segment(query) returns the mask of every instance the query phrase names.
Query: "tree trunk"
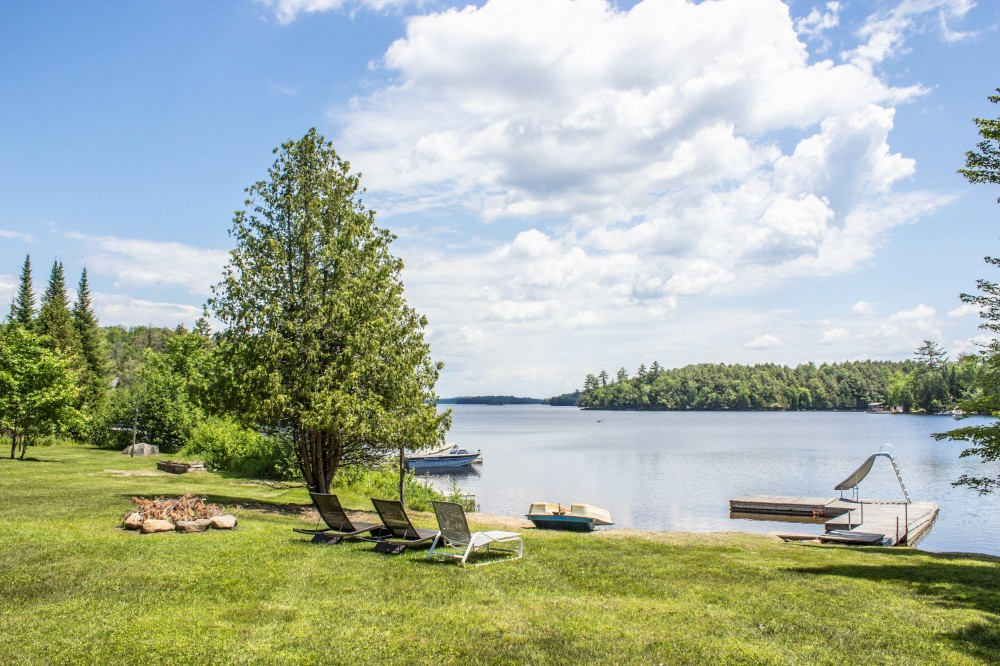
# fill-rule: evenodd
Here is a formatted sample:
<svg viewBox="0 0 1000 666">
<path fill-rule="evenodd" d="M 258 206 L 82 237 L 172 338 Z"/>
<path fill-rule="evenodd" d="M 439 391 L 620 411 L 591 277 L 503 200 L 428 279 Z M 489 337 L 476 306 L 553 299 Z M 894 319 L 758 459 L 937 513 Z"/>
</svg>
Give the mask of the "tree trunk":
<svg viewBox="0 0 1000 666">
<path fill-rule="evenodd" d="M 301 471 L 307 486 L 311 492 L 322 493 L 328 493 L 339 465 L 342 453 L 338 437 L 334 434 L 324 430 L 301 429 L 296 431 L 294 438 Z"/>
<path fill-rule="evenodd" d="M 405 506 L 405 461 L 404 446 L 400 444 L 399 451 L 399 500 L 401 504 Z"/>
<path fill-rule="evenodd" d="M 12 431 L 10 434 L 11 438 L 12 446 L 11 452 L 10 459 L 14 460 L 17 446 L 17 438 L 16 433 Z"/>
<path fill-rule="evenodd" d="M 134 457 L 137 435 L 137 429 L 138 413 L 139 401 L 137 396 L 136 400 L 133 423 L 132 434 L 132 443 L 130 451 L 130 458 Z"/>
</svg>

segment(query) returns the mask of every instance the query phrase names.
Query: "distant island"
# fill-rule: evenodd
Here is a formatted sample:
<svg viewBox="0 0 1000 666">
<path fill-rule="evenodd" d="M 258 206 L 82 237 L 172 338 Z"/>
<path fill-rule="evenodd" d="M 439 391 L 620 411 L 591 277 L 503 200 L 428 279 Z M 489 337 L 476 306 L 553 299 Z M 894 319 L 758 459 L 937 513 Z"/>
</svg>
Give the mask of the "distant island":
<svg viewBox="0 0 1000 666">
<path fill-rule="evenodd" d="M 579 390 L 547 398 L 542 402 L 551 406 L 578 406 L 581 394 Z"/>
<path fill-rule="evenodd" d="M 948 411 L 959 401 L 972 395 L 978 360 L 974 355 L 961 355 L 957 361 L 949 361 L 941 348 L 928 340 L 915 353 L 914 361 L 857 361 L 818 365 L 810 363 L 792 367 L 770 363 L 753 365 L 697 364 L 667 370 L 655 362 L 649 367 L 642 365 L 634 375 L 622 368 L 614 376 L 605 371 L 587 375 L 583 390 L 578 393 L 577 405 L 584 409 L 619 410 L 659 410 L 758 411 L 779 410 L 856 411 L 861 410 L 936 413 Z M 547 399 L 547 404 L 567 404 L 555 400 L 569 399 L 572 393 Z"/>
<path fill-rule="evenodd" d="M 539 398 L 521 397 L 517 397 L 510 395 L 487 395 L 485 396 L 462 396 L 449 398 L 439 399 L 437 404 L 464 404 L 487 405 L 513 405 L 536 404 L 542 404 L 546 402 Z"/>
</svg>

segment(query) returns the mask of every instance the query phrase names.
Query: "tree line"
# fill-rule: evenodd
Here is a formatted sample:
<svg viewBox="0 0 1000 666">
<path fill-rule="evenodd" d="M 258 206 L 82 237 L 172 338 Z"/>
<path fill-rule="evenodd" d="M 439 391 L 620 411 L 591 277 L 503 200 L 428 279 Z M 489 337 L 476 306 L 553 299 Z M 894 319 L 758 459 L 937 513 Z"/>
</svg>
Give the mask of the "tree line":
<svg viewBox="0 0 1000 666">
<path fill-rule="evenodd" d="M 26 257 L 7 322 L 0 324 L 0 433 L 12 441 L 12 457 L 43 437 L 66 437 L 116 449 L 138 441 L 157 445 L 162 450 L 213 456 L 229 469 L 251 465 L 259 475 L 300 475 L 311 491 L 326 492 L 339 470 L 382 463 L 387 456 L 440 443 L 450 423 L 450 413 L 437 413 L 434 386 L 442 365 L 432 360 L 424 336 L 427 320 L 406 303 L 401 278 L 402 262 L 389 251 L 394 235 L 376 225 L 374 214 L 361 203 L 360 178 L 315 129 L 277 149 L 266 178 L 247 187 L 244 208 L 235 212 L 230 232 L 235 242 L 222 275 L 194 328 L 100 327 L 92 305 L 86 270 L 81 276 L 74 304 L 69 303 L 61 261 L 55 261 L 40 306 L 36 307 L 30 259 Z M 218 332 L 210 331 L 210 317 L 222 324 Z"/>
<path fill-rule="evenodd" d="M 751 365 L 698 364 L 672 369 L 664 368 L 654 361 L 648 368 L 642 364 L 633 375 L 622 367 L 613 377 L 606 371 L 587 375 L 577 404 L 584 409 L 659 410 L 865 410 L 873 403 L 882 403 L 882 408 L 906 412 L 934 413 L 952 409 L 958 401 L 968 397 L 974 386 L 979 364 L 976 356 L 962 356 L 955 362 L 948 361 L 942 349 L 933 341 L 925 341 L 916 351 L 914 359 L 905 361 L 860 361 L 818 365 L 811 363 L 791 367 L 772 363 Z"/>
</svg>

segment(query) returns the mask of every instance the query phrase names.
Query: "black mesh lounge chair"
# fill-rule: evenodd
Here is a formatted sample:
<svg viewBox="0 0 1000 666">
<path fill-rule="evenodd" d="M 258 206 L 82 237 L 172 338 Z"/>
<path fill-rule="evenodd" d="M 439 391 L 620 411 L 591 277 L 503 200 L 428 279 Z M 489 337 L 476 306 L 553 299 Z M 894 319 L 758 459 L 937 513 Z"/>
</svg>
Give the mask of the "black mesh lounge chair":
<svg viewBox="0 0 1000 666">
<path fill-rule="evenodd" d="M 394 500 L 385 500 L 372 498 L 372 502 L 382 522 L 385 529 L 381 534 L 375 534 L 366 539 L 376 541 L 375 551 L 392 554 L 399 554 L 409 547 L 428 545 L 439 533 L 435 530 L 418 528 L 414 527 L 409 519 L 401 502 Z"/>
<path fill-rule="evenodd" d="M 487 552 L 512 553 L 515 557 L 492 558 L 472 566 L 477 566 L 514 559 L 520 559 L 523 555 L 523 539 L 519 533 L 499 531 L 471 532 L 462 506 L 454 502 L 432 502 L 440 530 L 428 553 L 428 560 L 435 556 L 457 558 L 461 566 L 465 566 L 470 554 L 481 549 Z M 517 542 L 517 548 L 491 548 L 494 544 Z M 451 552 L 441 552 L 443 548 L 451 549 Z"/>
<path fill-rule="evenodd" d="M 312 542 L 317 543 L 333 544 L 338 543 L 345 538 L 356 538 L 380 530 L 383 526 L 376 524 L 349 520 L 336 495 L 310 492 L 312 500 L 322 520 L 326 523 L 327 527 L 320 529 L 313 529 L 293 528 L 294 532 L 303 534 L 312 535 Z"/>
</svg>

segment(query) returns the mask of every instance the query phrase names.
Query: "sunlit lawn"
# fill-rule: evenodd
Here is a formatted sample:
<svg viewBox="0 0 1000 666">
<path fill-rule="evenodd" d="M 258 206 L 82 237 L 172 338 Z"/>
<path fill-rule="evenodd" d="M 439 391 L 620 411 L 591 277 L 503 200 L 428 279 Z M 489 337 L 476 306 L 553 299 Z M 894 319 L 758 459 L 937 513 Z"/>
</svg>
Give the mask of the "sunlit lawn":
<svg viewBox="0 0 1000 666">
<path fill-rule="evenodd" d="M 525 559 L 464 570 L 450 563 L 426 563 L 423 550 L 396 557 L 373 553 L 370 544 L 312 545 L 290 529 L 308 525 L 290 505 L 306 505 L 308 495 L 298 486 L 275 487 L 209 473 L 174 476 L 126 476 L 121 472 L 152 472 L 156 461 L 80 447 L 30 448 L 31 461 L 0 461 L 0 662 L 49 663 L 332 663 L 906 663 L 998 663 L 1000 655 L 1000 561 L 982 556 L 937 556 L 907 549 L 853 549 L 780 543 L 763 536 L 733 534 L 624 536 L 616 533 L 585 535 L 525 530 Z M 186 491 L 208 495 L 212 501 L 241 505 L 238 530 L 144 536 L 117 529 L 131 495 L 181 494 Z M 367 509 L 365 497 L 340 489 L 346 505 Z M 432 517 L 418 513 L 418 524 L 433 526 Z"/>
</svg>

